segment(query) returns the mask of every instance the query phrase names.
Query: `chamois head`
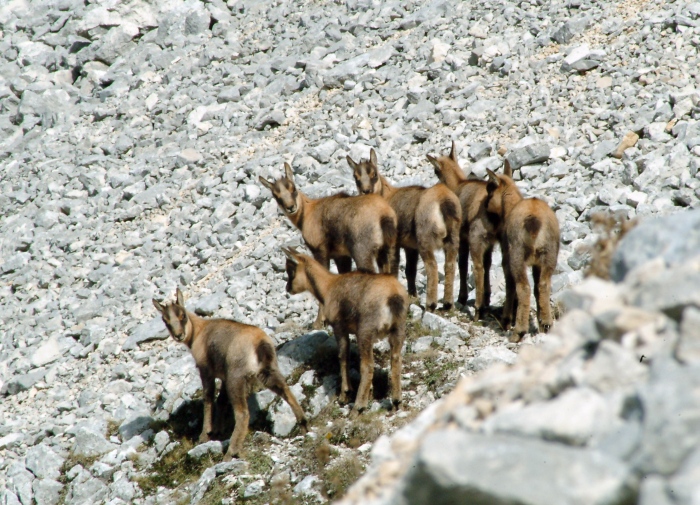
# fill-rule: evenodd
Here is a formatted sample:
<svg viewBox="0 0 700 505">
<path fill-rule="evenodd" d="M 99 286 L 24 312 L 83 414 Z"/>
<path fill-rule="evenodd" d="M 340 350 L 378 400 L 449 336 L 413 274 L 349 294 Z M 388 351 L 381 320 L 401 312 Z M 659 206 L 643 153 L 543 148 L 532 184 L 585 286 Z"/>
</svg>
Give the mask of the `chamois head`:
<svg viewBox="0 0 700 505">
<path fill-rule="evenodd" d="M 288 279 L 286 289 L 290 294 L 297 294 L 309 290 L 310 284 L 306 273 L 305 264 L 308 257 L 300 253 L 294 248 L 283 248 L 282 249 L 287 258 L 286 263 L 286 268 Z"/>
<path fill-rule="evenodd" d="M 512 178 L 512 170 L 508 160 L 505 160 L 504 167 L 504 175 L 499 175 L 488 169 L 487 170 L 487 187 L 488 199 L 486 207 L 487 212 L 499 215 L 503 215 L 503 205 L 504 193 L 508 193 L 507 188 L 510 187 L 515 188 L 509 192 L 518 193 L 517 187 L 514 186 Z"/>
<path fill-rule="evenodd" d="M 155 299 L 152 300 L 155 307 L 161 314 L 163 321 L 172 337 L 179 342 L 184 342 L 187 337 L 189 321 L 185 307 L 183 294 L 178 287 L 176 293 L 176 301 L 172 303 L 163 305 Z"/>
<path fill-rule="evenodd" d="M 465 175 L 458 163 L 457 154 L 456 143 L 452 141 L 450 154 L 441 156 L 436 158 L 427 154 L 427 158 L 433 166 L 436 175 L 441 182 L 451 188 L 453 188 L 462 180 L 466 179 Z"/>
<path fill-rule="evenodd" d="M 280 208 L 288 215 L 294 215 L 299 209 L 299 195 L 294 182 L 292 168 L 286 161 L 284 164 L 285 171 L 285 175 L 278 179 L 272 182 L 260 176 L 259 181 L 271 191 Z"/>
<path fill-rule="evenodd" d="M 348 155 L 346 159 L 349 165 L 353 170 L 353 175 L 360 194 L 381 193 L 381 182 L 379 176 L 377 164 L 377 158 L 375 150 L 371 148 L 369 160 L 357 163 Z"/>
</svg>

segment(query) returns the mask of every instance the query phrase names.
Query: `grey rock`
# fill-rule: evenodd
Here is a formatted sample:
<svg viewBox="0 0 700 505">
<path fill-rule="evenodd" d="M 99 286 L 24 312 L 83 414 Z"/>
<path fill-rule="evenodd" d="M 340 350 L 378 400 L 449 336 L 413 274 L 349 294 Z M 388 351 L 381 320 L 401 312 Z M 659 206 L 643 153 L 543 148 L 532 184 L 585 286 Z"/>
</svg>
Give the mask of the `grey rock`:
<svg viewBox="0 0 700 505">
<path fill-rule="evenodd" d="M 132 350 L 142 343 L 154 340 L 160 340 L 167 339 L 170 334 L 159 316 L 147 322 L 141 324 L 134 328 L 127 339 L 122 346 L 122 350 Z"/>
<path fill-rule="evenodd" d="M 38 479 L 33 482 L 32 488 L 33 486 L 34 500 L 36 501 L 36 505 L 57 505 L 59 502 L 61 493 L 64 487 L 65 486 L 56 480 L 46 479 Z"/>
<path fill-rule="evenodd" d="M 125 419 L 119 427 L 119 433 L 123 441 L 127 441 L 133 437 L 149 429 L 154 422 L 154 419 L 148 415 L 136 414 Z"/>
<path fill-rule="evenodd" d="M 549 159 L 551 149 L 548 144 L 540 143 L 536 144 L 531 144 L 527 146 L 511 150 L 506 156 L 506 160 L 510 163 L 510 165 L 513 170 L 518 169 L 523 166 L 542 162 Z"/>
<path fill-rule="evenodd" d="M 619 282 L 623 280 L 629 271 L 657 257 L 661 257 L 667 266 L 677 265 L 697 256 L 700 249 L 700 210 L 692 210 L 677 213 L 667 217 L 651 219 L 641 223 L 630 231 L 620 243 L 613 257 L 610 274 L 613 280 Z"/>
<path fill-rule="evenodd" d="M 215 455 L 221 455 L 223 452 L 223 447 L 221 441 L 209 441 L 198 445 L 189 451 L 187 452 L 188 456 L 194 459 L 199 459 L 210 454 Z"/>
<path fill-rule="evenodd" d="M 641 447 L 631 460 L 637 470 L 645 474 L 652 473 L 668 476 L 678 470 L 685 459 L 700 442 L 700 408 L 694 399 L 700 392 L 700 370 L 697 365 L 681 367 L 674 360 L 667 358 L 658 358 L 652 363 L 650 381 L 640 388 L 641 409 L 644 414 L 643 421 L 643 433 Z"/>
<path fill-rule="evenodd" d="M 700 364 L 700 311 L 695 307 L 688 307 L 683 310 L 680 331 L 680 337 L 676 351 L 676 356 L 679 361 L 686 364 Z"/>
<path fill-rule="evenodd" d="M 566 503 L 574 499 L 589 504 L 624 504 L 634 502 L 636 485 L 632 472 L 623 463 L 600 453 L 562 446 L 558 444 L 509 436 L 489 436 L 452 430 L 432 432 L 424 439 L 403 485 L 403 499 L 406 504 L 485 503 L 546 505 Z"/>
<path fill-rule="evenodd" d="M 483 158 L 490 156 L 492 149 L 492 145 L 486 142 L 481 142 L 472 145 L 469 149 L 468 153 L 470 158 L 474 161 L 478 161 Z"/>
<path fill-rule="evenodd" d="M 15 375 L 6 382 L 5 382 L 0 390 L 0 394 L 7 395 L 14 395 L 20 392 L 28 390 L 41 380 L 43 379 L 46 374 L 46 369 L 37 369 L 37 370 L 24 374 Z"/>
<path fill-rule="evenodd" d="M 646 476 L 641 482 L 640 487 L 638 505 L 673 505 L 677 503 L 670 495 L 667 480 L 659 476 L 651 475 L 653 476 Z"/>
<path fill-rule="evenodd" d="M 511 365 L 516 361 L 517 355 L 512 351 L 504 347 L 498 346 L 496 347 L 486 347 L 478 351 L 477 355 L 475 357 L 468 360 L 467 367 L 472 370 L 477 371 L 489 368 L 495 364 L 500 363 Z"/>
<path fill-rule="evenodd" d="M 195 504 L 200 502 L 216 477 L 216 470 L 212 467 L 205 469 L 204 471 L 195 485 L 192 492 L 192 497 L 190 503 Z"/>
<path fill-rule="evenodd" d="M 100 456 L 107 453 L 116 448 L 114 444 L 106 440 L 104 436 L 98 431 L 93 428 L 87 427 L 81 427 L 76 430 L 74 443 L 72 451 L 74 455 L 78 456 L 93 457 Z"/>
<path fill-rule="evenodd" d="M 266 126 L 275 127 L 283 125 L 286 119 L 286 117 L 283 111 L 275 109 L 271 111 L 262 113 L 255 119 L 254 124 L 255 129 L 259 130 L 263 130 Z"/>
<path fill-rule="evenodd" d="M 422 321 L 423 325 L 432 330 L 440 331 L 441 336 L 446 337 L 457 337 L 467 342 L 469 338 L 469 333 L 457 325 L 433 313 L 427 311 L 423 314 Z"/>
<path fill-rule="evenodd" d="M 83 482 L 75 480 L 71 483 L 68 495 L 65 501 L 66 505 L 87 505 L 102 502 L 108 495 L 108 487 L 102 480 L 95 478 L 89 478 Z"/>
<path fill-rule="evenodd" d="M 277 351 L 279 367 L 282 374 L 287 378 L 298 367 L 302 365 L 307 365 L 313 362 L 317 359 L 328 359 L 331 357 L 337 357 L 337 343 L 335 339 L 323 331 L 315 331 L 303 335 L 282 345 Z"/>
<path fill-rule="evenodd" d="M 7 485 L 8 489 L 16 495 L 22 505 L 32 505 L 33 493 L 32 484 L 35 479 L 32 473 L 25 469 L 24 465 L 17 463 L 12 463 L 6 471 Z"/>
<path fill-rule="evenodd" d="M 39 444 L 29 449 L 26 454 L 25 461 L 26 467 L 39 479 L 50 479 L 57 480 L 60 476 L 60 471 L 65 459 L 57 454 L 49 447 L 43 444 Z"/>
<path fill-rule="evenodd" d="M 685 460 L 679 472 L 668 481 L 668 494 L 673 497 L 676 503 L 691 505 L 696 500 L 700 491 L 700 448 L 696 448 L 692 454 Z"/>
<path fill-rule="evenodd" d="M 581 446 L 587 445 L 595 437 L 601 437 L 616 424 L 612 423 L 616 415 L 614 407 L 599 394 L 589 388 L 576 388 L 567 391 L 551 401 L 534 403 L 520 409 L 512 409 L 499 412 L 489 418 L 482 427 L 486 433 L 507 433 L 539 438 L 546 440 L 561 442 L 568 445 Z"/>
</svg>

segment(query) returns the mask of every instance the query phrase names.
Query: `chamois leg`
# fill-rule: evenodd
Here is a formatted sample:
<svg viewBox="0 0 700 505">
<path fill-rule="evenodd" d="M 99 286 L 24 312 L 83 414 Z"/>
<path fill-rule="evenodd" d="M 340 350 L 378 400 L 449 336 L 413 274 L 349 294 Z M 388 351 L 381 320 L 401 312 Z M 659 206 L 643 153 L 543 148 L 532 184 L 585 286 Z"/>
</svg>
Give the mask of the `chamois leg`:
<svg viewBox="0 0 700 505">
<path fill-rule="evenodd" d="M 349 335 L 343 328 L 338 325 L 334 325 L 333 328 L 334 333 L 337 340 L 339 357 L 341 382 L 341 390 L 339 398 L 339 402 L 342 404 L 347 404 L 349 400 L 348 396 L 351 390 L 348 378 L 349 352 Z"/>
<path fill-rule="evenodd" d="M 463 236 L 460 239 L 458 258 L 460 283 L 458 301 L 461 305 L 466 306 L 468 298 L 469 291 L 467 283 L 468 273 L 468 268 L 469 250 L 468 239 Z"/>
<path fill-rule="evenodd" d="M 360 357 L 360 382 L 354 408 L 358 412 L 366 409 L 368 405 L 369 401 L 374 369 L 373 348 L 373 332 L 359 329 L 357 333 L 357 339 Z"/>
<path fill-rule="evenodd" d="M 417 266 L 419 254 L 417 249 L 405 248 L 406 264 L 405 271 L 407 283 L 407 289 L 409 296 L 416 297 L 417 295 L 416 281 L 417 271 Z"/>
<path fill-rule="evenodd" d="M 474 275 L 476 292 L 475 311 L 474 320 L 481 320 L 485 316 L 486 308 L 484 300 L 484 277 L 483 250 L 472 248 L 472 267 Z"/>
<path fill-rule="evenodd" d="M 541 320 L 540 294 L 540 288 L 541 268 L 537 265 L 532 265 L 533 287 L 534 295 L 536 302 L 536 313 L 538 324 Z"/>
<path fill-rule="evenodd" d="M 384 245 L 379 250 L 377 254 L 376 260 L 379 273 L 390 274 L 397 276 L 398 274 L 398 268 L 394 269 L 395 257 L 399 254 L 396 247 L 388 245 Z"/>
<path fill-rule="evenodd" d="M 419 252 L 425 266 L 427 277 L 426 309 L 431 312 L 434 312 L 437 307 L 438 274 L 438 268 L 436 259 L 433 250 L 423 249 Z"/>
<path fill-rule="evenodd" d="M 225 384 L 224 386 L 223 383 L 216 400 L 213 411 L 213 432 L 217 437 L 222 435 L 226 427 L 226 421 L 230 418 L 231 412 L 231 407 L 226 390 Z"/>
<path fill-rule="evenodd" d="M 502 317 L 502 325 L 504 330 L 510 329 L 514 319 L 516 302 L 515 283 L 511 272 L 507 253 L 503 252 L 503 261 L 502 266 L 504 271 L 506 292 Z"/>
<path fill-rule="evenodd" d="M 228 376 L 225 384 L 229 398 L 232 403 L 235 421 L 235 427 L 230 439 L 228 449 L 223 461 L 229 461 L 234 457 L 240 454 L 246 434 L 248 430 L 250 416 L 247 403 L 247 394 L 248 390 L 246 377 L 242 376 Z"/>
<path fill-rule="evenodd" d="M 516 319 L 511 338 L 511 342 L 517 342 L 528 332 L 529 326 L 530 299 L 531 293 L 525 265 L 520 262 L 514 264 L 511 260 L 512 276 L 513 274 L 516 290 L 517 302 Z"/>
<path fill-rule="evenodd" d="M 212 418 L 214 397 L 216 389 L 214 376 L 205 368 L 200 368 L 199 371 L 203 389 L 203 398 L 204 406 L 203 427 L 199 439 L 199 443 L 201 443 L 209 441 L 210 434 L 212 431 Z"/>
<path fill-rule="evenodd" d="M 355 251 L 352 257 L 355 261 L 358 271 L 369 273 L 375 273 L 378 271 L 375 267 L 375 257 L 378 257 L 378 251 L 375 253 L 371 251 Z M 380 271 L 381 274 L 381 268 Z"/>
<path fill-rule="evenodd" d="M 455 272 L 458 250 L 457 243 L 458 237 L 456 232 L 451 240 L 449 235 L 444 244 L 445 258 L 445 282 L 443 304 L 443 310 L 450 310 L 454 301 L 454 288 Z"/>
<path fill-rule="evenodd" d="M 339 274 L 345 273 L 349 273 L 352 269 L 352 257 L 340 257 L 334 259 L 335 265 L 336 263 L 337 270 Z"/>
<path fill-rule="evenodd" d="M 303 435 L 307 432 L 307 421 L 303 411 L 298 403 L 296 398 L 289 388 L 284 378 L 278 370 L 269 370 L 263 382 L 267 387 L 282 398 L 291 407 Z"/>
<path fill-rule="evenodd" d="M 491 244 L 484 252 L 483 258 L 484 278 L 484 285 L 483 306 L 487 312 L 490 306 L 491 295 L 490 276 L 490 272 L 492 261 L 493 246 Z M 485 313 L 481 316 L 485 317 Z"/>
<path fill-rule="evenodd" d="M 402 400 L 401 380 L 402 362 L 401 350 L 405 339 L 405 317 L 401 321 L 397 322 L 396 327 L 389 333 L 388 337 L 390 346 L 391 360 L 391 395 L 393 406 L 398 408 Z"/>
<path fill-rule="evenodd" d="M 538 319 L 539 326 L 538 330 L 543 333 L 545 333 L 549 331 L 553 323 L 550 299 L 551 291 L 551 280 L 553 271 L 545 267 L 542 270 L 540 277 L 540 282 L 539 293 L 537 297 L 538 307 L 538 312 L 540 315 Z"/>
<path fill-rule="evenodd" d="M 316 250 L 311 252 L 315 259 L 320 263 L 328 270 L 330 266 L 330 259 L 328 255 L 325 250 Z M 323 329 L 325 327 L 326 321 L 325 317 L 323 313 L 323 305 L 319 300 L 319 307 L 316 319 L 312 325 L 312 329 L 317 330 Z"/>
</svg>

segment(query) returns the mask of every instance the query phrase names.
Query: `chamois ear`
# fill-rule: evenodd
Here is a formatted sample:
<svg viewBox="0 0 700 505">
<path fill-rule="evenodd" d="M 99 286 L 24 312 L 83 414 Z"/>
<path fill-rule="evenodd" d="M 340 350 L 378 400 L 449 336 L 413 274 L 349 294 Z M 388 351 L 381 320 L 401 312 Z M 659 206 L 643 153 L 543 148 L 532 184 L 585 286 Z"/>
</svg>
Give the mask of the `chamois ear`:
<svg viewBox="0 0 700 505">
<path fill-rule="evenodd" d="M 426 155 L 426 156 L 428 160 L 437 170 L 441 170 L 441 168 L 440 164 L 436 158 L 430 155 Z"/>
<path fill-rule="evenodd" d="M 509 160 L 506 158 L 504 161 L 504 175 L 505 175 L 512 178 L 512 169 Z"/>
<path fill-rule="evenodd" d="M 489 193 L 491 193 L 499 186 L 500 182 L 499 178 L 498 177 L 494 172 L 489 169 L 487 169 L 488 181 L 487 189 Z"/>
<path fill-rule="evenodd" d="M 348 164 L 353 170 L 357 170 L 358 166 L 358 165 L 348 154 L 346 157 L 346 160 Z"/>
<path fill-rule="evenodd" d="M 296 256 L 296 252 L 293 248 L 289 248 L 283 247 L 281 249 L 286 256 L 289 260 L 296 264 L 298 264 L 298 260 Z"/>
<path fill-rule="evenodd" d="M 261 176 L 259 176 L 259 181 L 262 185 L 266 187 L 272 191 L 273 189 L 274 183 L 270 181 L 267 180 Z"/>
<path fill-rule="evenodd" d="M 289 164 L 290 163 L 285 162 L 284 165 L 286 178 L 293 182 L 294 180 L 294 176 L 292 168 Z"/>
<path fill-rule="evenodd" d="M 164 308 L 156 299 L 152 299 L 152 301 L 156 309 L 162 314 L 164 313 Z"/>
<path fill-rule="evenodd" d="M 457 153 L 456 144 L 454 140 L 453 139 L 451 146 L 450 158 L 454 161 L 457 162 Z"/>
<path fill-rule="evenodd" d="M 370 163 L 373 167 L 376 170 L 378 166 L 377 160 L 377 156 L 375 150 L 372 148 L 370 151 L 370 160 L 369 158 Z"/>
<path fill-rule="evenodd" d="M 185 304 L 184 303 L 184 297 L 182 292 L 179 287 L 176 290 L 176 296 L 177 304 L 180 306 L 184 308 Z"/>
</svg>

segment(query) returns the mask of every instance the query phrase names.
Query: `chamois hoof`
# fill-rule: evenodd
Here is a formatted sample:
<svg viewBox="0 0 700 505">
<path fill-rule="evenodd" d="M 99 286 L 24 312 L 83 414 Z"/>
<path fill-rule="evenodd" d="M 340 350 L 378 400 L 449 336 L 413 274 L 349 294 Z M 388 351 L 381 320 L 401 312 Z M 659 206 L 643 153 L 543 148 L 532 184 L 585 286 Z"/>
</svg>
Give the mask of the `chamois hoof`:
<svg viewBox="0 0 700 505">
<path fill-rule="evenodd" d="M 210 442 L 210 437 L 208 433 L 202 433 L 199 438 L 198 441 L 199 444 L 208 442 L 209 440 Z"/>
<path fill-rule="evenodd" d="M 338 402 L 342 405 L 347 405 L 349 402 L 349 397 L 348 399 L 349 393 L 347 392 L 342 392 L 339 396 L 338 398 Z"/>
<path fill-rule="evenodd" d="M 517 343 L 520 342 L 526 333 L 525 331 L 521 331 L 519 332 L 514 330 L 511 334 L 509 338 L 509 342 L 513 343 Z"/>
<path fill-rule="evenodd" d="M 402 401 L 399 399 L 394 399 L 392 400 L 392 404 L 393 410 L 399 411 Z"/>
<path fill-rule="evenodd" d="M 437 308 L 437 303 L 432 303 L 426 307 L 429 312 L 435 312 L 435 311 Z"/>
<path fill-rule="evenodd" d="M 549 324 L 541 324 L 539 330 L 540 333 L 547 333 L 550 331 L 551 327 L 551 325 Z"/>
<path fill-rule="evenodd" d="M 237 458 L 240 457 L 240 450 L 235 450 L 237 451 L 227 451 L 223 458 L 223 462 L 228 462 L 232 460 L 233 458 Z"/>
<path fill-rule="evenodd" d="M 458 303 L 463 306 L 467 306 L 467 296 L 463 296 L 459 295 L 457 301 Z"/>
<path fill-rule="evenodd" d="M 440 310 L 447 311 L 448 311 L 452 309 L 453 305 L 452 303 L 443 303 L 442 309 Z"/>
<path fill-rule="evenodd" d="M 299 430 L 301 435 L 306 435 L 308 432 L 308 428 L 307 421 L 308 420 L 304 419 L 300 421 L 299 420 L 298 426 L 299 424 Z"/>
</svg>

